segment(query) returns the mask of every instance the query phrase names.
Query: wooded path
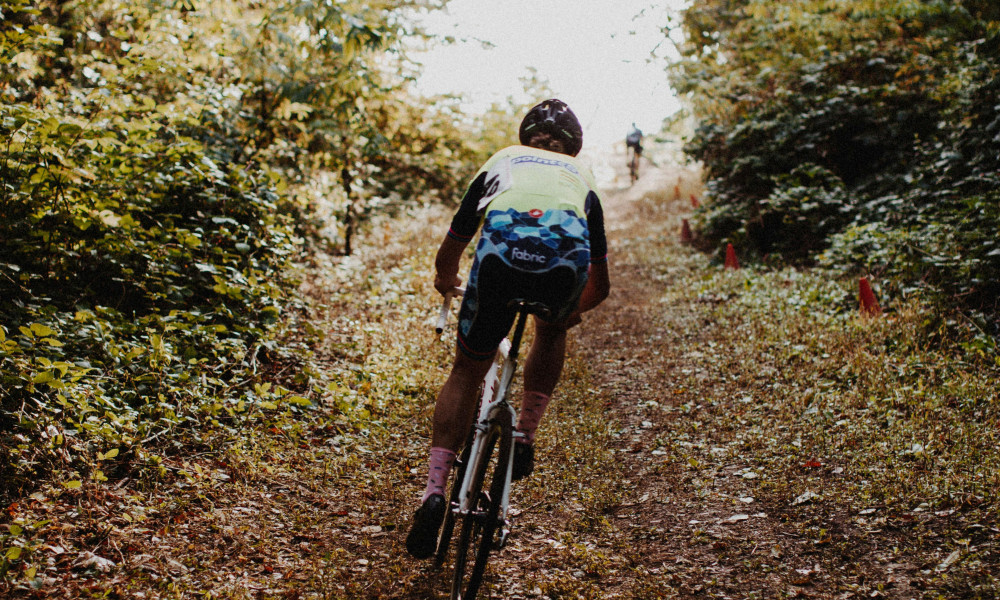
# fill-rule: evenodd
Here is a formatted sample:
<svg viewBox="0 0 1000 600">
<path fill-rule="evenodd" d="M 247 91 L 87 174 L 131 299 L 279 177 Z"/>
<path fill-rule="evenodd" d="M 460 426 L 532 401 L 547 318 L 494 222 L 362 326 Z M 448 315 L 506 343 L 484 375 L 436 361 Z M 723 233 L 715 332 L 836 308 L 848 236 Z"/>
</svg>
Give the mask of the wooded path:
<svg viewBox="0 0 1000 600">
<path fill-rule="evenodd" d="M 486 582 L 487 597 L 513 599 L 796 598 L 919 598 L 925 587 L 948 590 L 946 576 L 973 548 L 989 558 L 997 547 L 995 524 L 973 503 L 942 511 L 890 511 L 859 482 L 845 481 L 845 471 L 862 469 L 867 448 L 851 442 L 851 430 L 828 431 L 850 420 L 832 412 L 835 425 L 816 420 L 816 400 L 797 386 L 869 358 L 864 347 L 839 351 L 825 346 L 808 322 L 791 329 L 784 339 L 757 347 L 747 343 L 776 325 L 741 313 L 737 302 L 752 280 L 738 271 L 730 272 L 680 241 L 681 220 L 690 214 L 698 190 L 693 171 L 648 166 L 637 185 L 611 185 L 604 196 L 612 271 L 612 295 L 573 331 L 565 373 L 539 433 L 536 472 L 512 489 L 513 531 L 507 547 L 493 558 Z M 403 544 L 424 483 L 434 397 L 448 370 L 453 350 L 452 332 L 436 337 L 431 329 L 438 299 L 432 287 L 432 257 L 450 218 L 445 210 L 433 209 L 375 224 L 354 257 L 319 257 L 305 277 L 304 291 L 311 300 L 287 343 L 311 339 L 311 363 L 272 367 L 291 382 L 306 376 L 325 387 L 314 409 L 251 428 L 223 448 L 182 448 L 165 458 L 162 478 L 64 490 L 45 488 L 10 511 L 45 526 L 50 565 L 35 588 L 10 591 L 17 598 L 74 598 L 94 594 L 115 598 L 293 598 L 414 600 L 447 597 L 449 573 L 408 557 Z M 966 569 L 967 582 L 989 576 L 989 563 Z M 773 279 L 793 294 L 794 272 Z"/>
</svg>

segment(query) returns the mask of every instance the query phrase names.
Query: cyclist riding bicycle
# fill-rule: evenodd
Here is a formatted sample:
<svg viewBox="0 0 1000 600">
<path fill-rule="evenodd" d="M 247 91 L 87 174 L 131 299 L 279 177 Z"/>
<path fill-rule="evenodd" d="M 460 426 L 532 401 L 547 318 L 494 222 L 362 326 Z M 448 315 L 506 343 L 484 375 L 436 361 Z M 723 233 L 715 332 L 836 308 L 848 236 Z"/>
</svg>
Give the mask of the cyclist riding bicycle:
<svg viewBox="0 0 1000 600">
<path fill-rule="evenodd" d="M 640 160 L 643 148 L 641 144 L 643 135 L 633 121 L 631 129 L 626 137 L 626 144 L 628 157 L 628 166 L 631 183 L 634 183 L 639 178 L 639 168 Z M 631 154 L 627 150 L 632 149 Z"/>
<path fill-rule="evenodd" d="M 479 170 L 466 193 L 435 258 L 435 288 L 442 294 L 450 293 L 463 282 L 458 276 L 460 258 L 469 242 L 482 229 L 459 314 L 456 356 L 453 367 L 436 400 L 426 489 L 405 544 L 409 553 L 418 559 L 432 556 L 447 506 L 444 492 L 456 455 L 475 418 L 478 389 L 514 319 L 516 310 L 508 305 L 515 297 L 542 303 L 554 310 L 549 318 L 534 317 L 534 337 L 524 367 L 524 392 L 516 430 L 525 436 L 515 443 L 512 479 L 517 480 L 530 474 L 534 466 L 534 436 L 560 375 L 565 357 L 567 330 L 581 322 L 581 314 L 596 307 L 607 297 L 610 288 L 602 208 L 592 173 L 575 158 L 582 146 L 582 127 L 566 103 L 551 98 L 531 108 L 518 129 L 520 144 L 496 152 Z"/>
</svg>

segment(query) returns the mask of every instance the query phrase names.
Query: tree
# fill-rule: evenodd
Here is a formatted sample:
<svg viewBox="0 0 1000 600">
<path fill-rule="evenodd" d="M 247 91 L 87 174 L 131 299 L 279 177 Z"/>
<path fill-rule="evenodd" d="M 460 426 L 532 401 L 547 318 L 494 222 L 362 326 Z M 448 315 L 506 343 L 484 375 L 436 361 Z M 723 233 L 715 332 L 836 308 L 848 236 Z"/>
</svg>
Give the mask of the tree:
<svg viewBox="0 0 1000 600">
<path fill-rule="evenodd" d="M 206 418 L 224 430 L 294 394 L 266 387 L 267 363 L 293 359 L 275 345 L 276 325 L 295 297 L 291 266 L 317 237 L 316 181 L 333 181 L 319 192 L 343 189 L 348 208 L 341 216 L 350 228 L 373 213 L 412 201 L 407 195 L 419 188 L 427 199 L 450 194 L 481 153 L 445 113 L 429 112 L 427 104 L 410 106 L 401 40 L 419 33 L 409 18 L 413 11 L 439 9 L 445 0 L 318 0 L 42 1 L 10 0 L 0 8 L 0 139 L 0 430 L 0 475 L 6 478 L 5 494 L 15 494 L 38 473 L 57 468 L 87 470 L 93 444 L 127 448 L 135 461 L 149 456 L 142 441 Z M 66 442 L 54 446 L 51 430 Z"/>
</svg>

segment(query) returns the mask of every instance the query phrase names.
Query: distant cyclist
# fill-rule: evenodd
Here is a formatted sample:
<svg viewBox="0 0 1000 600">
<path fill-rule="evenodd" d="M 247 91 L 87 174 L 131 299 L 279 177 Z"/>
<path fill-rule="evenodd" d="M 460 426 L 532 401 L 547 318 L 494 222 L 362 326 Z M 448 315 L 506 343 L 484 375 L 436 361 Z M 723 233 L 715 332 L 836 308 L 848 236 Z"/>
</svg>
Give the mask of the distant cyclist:
<svg viewBox="0 0 1000 600">
<path fill-rule="evenodd" d="M 574 158 L 582 147 L 582 127 L 572 111 L 562 102 L 553 98 L 534 106 L 523 119 L 519 131 L 520 144 L 500 150 L 483 165 L 469 187 L 436 256 L 434 288 L 445 295 L 463 283 L 458 274 L 460 258 L 469 242 L 481 232 L 458 318 L 457 348 L 453 368 L 436 401 L 426 489 L 405 544 L 408 552 L 418 559 L 432 556 L 446 508 L 444 492 L 455 457 L 475 418 L 478 390 L 500 344 L 513 324 L 516 311 L 507 305 L 515 297 L 542 303 L 554 310 L 550 319 L 534 318 L 534 338 L 525 363 L 523 396 L 517 430 L 525 435 L 514 444 L 513 480 L 532 473 L 534 462 L 534 435 L 562 371 L 568 329 L 581 322 L 580 314 L 594 308 L 606 298 L 610 289 L 602 208 L 591 172 Z"/>
<path fill-rule="evenodd" d="M 643 149 L 642 144 L 643 135 L 642 131 L 638 129 L 633 121 L 631 128 L 626 137 L 626 143 L 627 151 L 631 149 L 631 155 L 629 158 L 629 168 L 631 180 L 634 182 L 638 177 L 639 163 Z"/>
<path fill-rule="evenodd" d="M 643 134 L 641 130 L 637 128 L 636 124 L 633 121 L 631 128 L 626 137 L 626 143 L 627 147 L 633 148 L 637 154 L 641 155 L 642 151 L 642 144 Z"/>
</svg>

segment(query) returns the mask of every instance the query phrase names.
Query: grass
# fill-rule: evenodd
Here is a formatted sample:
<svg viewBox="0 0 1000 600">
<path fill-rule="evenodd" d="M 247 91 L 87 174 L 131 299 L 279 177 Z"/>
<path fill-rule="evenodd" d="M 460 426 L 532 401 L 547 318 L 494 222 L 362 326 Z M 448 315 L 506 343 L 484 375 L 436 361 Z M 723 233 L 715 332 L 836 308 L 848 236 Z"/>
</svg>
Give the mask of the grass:
<svg viewBox="0 0 1000 600">
<path fill-rule="evenodd" d="M 1000 591 L 994 571 L 1000 560 L 997 530 L 1000 520 L 994 491 L 1000 487 L 1000 406 L 995 385 L 1000 375 L 994 357 L 967 353 L 960 342 L 927 332 L 926 306 L 900 305 L 884 318 L 871 319 L 858 316 L 845 283 L 828 280 L 822 272 L 744 270 L 703 274 L 674 286 L 685 303 L 706 306 L 703 317 L 709 325 L 691 347 L 711 382 L 697 407 L 680 406 L 698 419 L 686 430 L 663 436 L 674 461 L 708 465 L 719 464 L 711 452 L 719 449 L 756 475 L 757 501 L 792 520 L 800 518 L 795 512 L 816 512 L 816 518 L 803 520 L 801 534 L 819 544 L 840 542 L 845 553 L 878 546 L 882 534 L 899 560 L 913 561 L 920 578 L 913 584 L 926 590 L 924 597 L 995 597 Z M 800 498 L 819 509 L 789 510 Z M 870 543 L 858 541 L 856 528 L 870 532 Z M 685 439 L 702 439 L 702 445 L 684 444 Z M 705 431 L 713 432 L 710 445 L 704 443 Z"/>
</svg>

